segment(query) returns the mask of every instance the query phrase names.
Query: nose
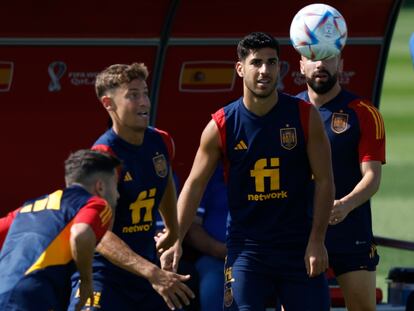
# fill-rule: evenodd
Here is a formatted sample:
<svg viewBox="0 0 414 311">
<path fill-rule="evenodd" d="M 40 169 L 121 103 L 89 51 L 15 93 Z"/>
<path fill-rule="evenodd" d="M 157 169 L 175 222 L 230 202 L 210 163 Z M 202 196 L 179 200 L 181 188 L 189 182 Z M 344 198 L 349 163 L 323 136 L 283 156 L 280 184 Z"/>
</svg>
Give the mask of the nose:
<svg viewBox="0 0 414 311">
<path fill-rule="evenodd" d="M 263 63 L 259 70 L 260 73 L 265 73 L 269 72 L 269 64 L 265 63 Z"/>
</svg>

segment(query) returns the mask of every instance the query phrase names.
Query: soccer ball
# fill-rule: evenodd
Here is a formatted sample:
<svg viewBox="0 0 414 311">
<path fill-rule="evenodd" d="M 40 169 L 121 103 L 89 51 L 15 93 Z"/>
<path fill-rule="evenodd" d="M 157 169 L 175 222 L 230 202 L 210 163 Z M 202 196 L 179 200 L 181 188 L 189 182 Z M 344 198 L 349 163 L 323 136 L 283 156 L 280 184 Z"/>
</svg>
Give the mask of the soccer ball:
<svg viewBox="0 0 414 311">
<path fill-rule="evenodd" d="M 291 23 L 290 30 L 290 38 L 294 48 L 302 55 L 311 60 L 321 60 L 339 55 L 346 42 L 347 36 L 347 28 L 345 20 L 338 10 L 327 4 L 317 3 L 306 6 L 297 12 Z"/>
</svg>

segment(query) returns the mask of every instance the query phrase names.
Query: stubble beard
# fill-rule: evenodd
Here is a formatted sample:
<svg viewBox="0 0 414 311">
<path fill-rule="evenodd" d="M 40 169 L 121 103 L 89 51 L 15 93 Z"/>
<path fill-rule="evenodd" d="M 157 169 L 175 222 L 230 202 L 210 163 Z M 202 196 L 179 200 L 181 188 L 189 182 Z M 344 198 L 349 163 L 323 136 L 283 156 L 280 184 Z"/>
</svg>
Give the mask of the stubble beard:
<svg viewBox="0 0 414 311">
<path fill-rule="evenodd" d="M 277 80 L 276 80 L 272 87 L 270 87 L 268 92 L 264 93 L 260 93 L 254 90 L 253 87 L 249 87 L 249 85 L 246 85 L 246 86 L 254 97 L 261 99 L 265 99 L 271 97 L 276 90 L 277 82 Z"/>
</svg>

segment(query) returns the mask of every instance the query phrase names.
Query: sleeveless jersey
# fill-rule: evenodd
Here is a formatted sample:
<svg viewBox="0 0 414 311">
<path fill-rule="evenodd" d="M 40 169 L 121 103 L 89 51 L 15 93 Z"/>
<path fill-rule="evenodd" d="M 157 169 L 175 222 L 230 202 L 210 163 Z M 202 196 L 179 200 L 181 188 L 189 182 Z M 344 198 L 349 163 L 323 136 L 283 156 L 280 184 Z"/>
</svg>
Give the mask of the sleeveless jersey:
<svg viewBox="0 0 414 311">
<path fill-rule="evenodd" d="M 362 177 L 360 164 L 365 161 L 380 161 L 385 163 L 385 134 L 383 120 L 378 110 L 369 102 L 343 89 L 336 97 L 319 108 L 320 114 L 324 123 L 325 129 L 331 143 L 332 160 L 336 193 L 335 199 L 339 199 L 351 192 Z M 326 242 L 327 247 L 330 252 L 357 252 L 370 249 L 373 239 L 370 201 L 368 200 L 348 214 L 344 221 L 336 225 L 328 227 Z M 309 101 L 308 93 L 307 91 L 297 94 L 299 98 Z"/>
<path fill-rule="evenodd" d="M 170 165 L 169 152 L 164 140 L 164 135 L 157 129 L 150 127 L 145 131 L 143 143 L 139 146 L 133 145 L 123 140 L 111 129 L 105 132 L 95 143 L 92 149 L 105 151 L 113 154 L 122 160 L 122 167 L 118 184 L 118 188 L 120 196 L 117 205 L 114 219 L 113 232 L 129 245 L 132 250 L 149 261 L 156 263 L 157 259 L 154 238 L 156 227 L 156 212 L 162 198 L 167 185 Z M 96 253 L 93 265 L 99 272 L 102 268 L 115 270 L 110 276 L 122 278 L 130 274 L 106 260 L 102 255 Z"/>
<path fill-rule="evenodd" d="M 264 116 L 258 117 L 246 109 L 241 98 L 219 110 L 212 116 L 218 126 L 224 154 L 224 164 L 228 186 L 230 221 L 228 236 L 228 248 L 235 250 L 249 250 L 257 251 L 276 247 L 280 249 L 305 248 L 307 243 L 310 229 L 310 220 L 307 213 L 307 206 L 310 199 L 308 189 L 311 179 L 311 173 L 306 148 L 307 142 L 310 104 L 283 93 L 279 93 L 279 100 L 272 110 Z"/>
<path fill-rule="evenodd" d="M 76 268 L 73 261 L 70 246 L 70 230 L 75 218 L 85 205 L 95 202 L 101 207 L 105 206 L 101 213 L 105 220 L 101 223 L 106 230 L 111 219 L 112 213 L 110 208 L 103 199 L 97 198 L 79 186 L 72 186 L 67 188 L 25 203 L 18 211 L 12 223 L 0 254 L 0 310 L 2 303 L 8 304 L 8 297 L 16 285 L 28 275 L 40 274 L 52 283 L 57 293 L 70 290 L 70 277 Z"/>
</svg>

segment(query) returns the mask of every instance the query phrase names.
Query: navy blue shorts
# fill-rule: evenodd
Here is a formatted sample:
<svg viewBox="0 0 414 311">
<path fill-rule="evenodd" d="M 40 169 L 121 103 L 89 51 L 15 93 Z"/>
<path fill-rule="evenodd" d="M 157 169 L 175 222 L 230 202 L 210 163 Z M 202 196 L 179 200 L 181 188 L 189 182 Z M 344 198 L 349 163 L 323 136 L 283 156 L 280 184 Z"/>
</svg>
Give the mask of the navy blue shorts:
<svg viewBox="0 0 414 311">
<path fill-rule="evenodd" d="M 361 270 L 372 271 L 376 271 L 376 267 L 379 262 L 379 254 L 378 256 L 376 245 L 372 244 L 370 249 L 355 253 L 329 253 L 329 263 L 335 274 L 337 276 L 348 272 Z"/>
<path fill-rule="evenodd" d="M 89 300 L 83 310 L 100 311 L 112 310 L 133 311 L 139 310 L 154 311 L 167 311 L 169 309 L 163 299 L 152 287 L 148 281 L 141 279 L 138 286 L 134 286 L 131 282 L 120 282 L 119 280 L 109 279 L 96 279 L 95 277 L 93 286 L 94 290 L 94 300 L 92 304 Z M 68 311 L 74 311 L 76 304 L 79 300 L 79 280 L 75 279 L 72 283 L 72 292 Z"/>
<path fill-rule="evenodd" d="M 256 259 L 244 254 L 239 254 L 235 256 L 229 255 L 226 262 L 225 267 L 224 302 L 224 310 L 233 311 L 264 310 L 269 297 L 277 297 L 273 301 L 278 300 L 288 311 L 299 311 L 308 310 L 310 305 L 317 305 L 319 311 L 328 311 L 330 306 L 329 297 L 329 291 L 324 274 L 312 279 L 317 281 L 311 282 L 307 276 L 303 257 L 294 256 L 290 258 L 285 257 L 289 264 L 283 259 L 278 269 L 276 265 L 268 266 L 262 263 L 258 263 Z"/>
</svg>

